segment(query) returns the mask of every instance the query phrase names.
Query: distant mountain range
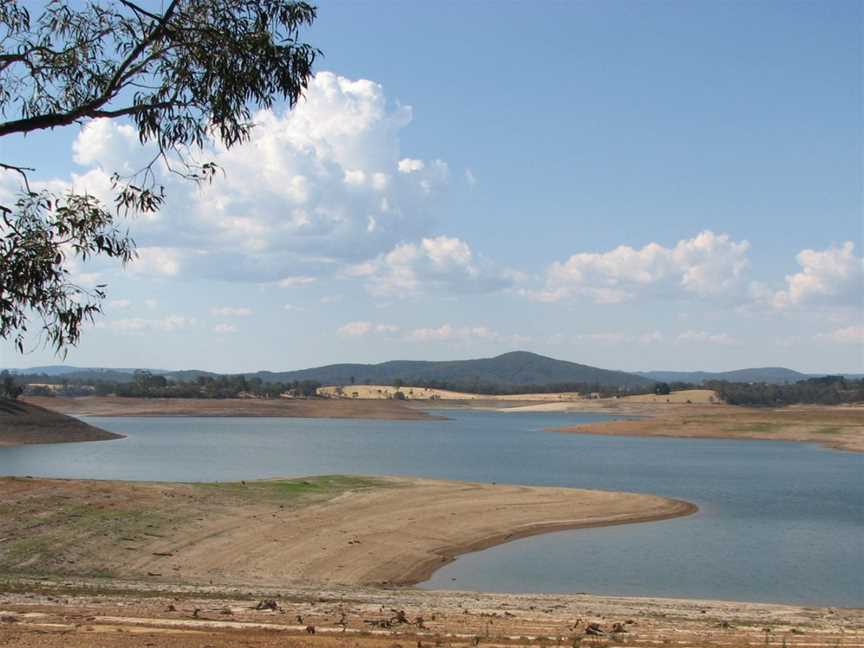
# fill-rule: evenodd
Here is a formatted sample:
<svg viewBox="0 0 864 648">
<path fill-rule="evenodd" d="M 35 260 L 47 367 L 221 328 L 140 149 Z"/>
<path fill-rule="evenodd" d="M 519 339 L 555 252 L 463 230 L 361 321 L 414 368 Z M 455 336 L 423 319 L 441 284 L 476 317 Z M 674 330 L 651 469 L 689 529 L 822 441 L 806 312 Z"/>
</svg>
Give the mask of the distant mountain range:
<svg viewBox="0 0 864 648">
<path fill-rule="evenodd" d="M 286 382 L 312 380 L 327 385 L 349 384 L 353 380 L 357 383 L 389 384 L 398 379 L 408 384 L 419 382 L 438 381 L 469 387 L 473 384 L 493 384 L 503 386 L 535 385 L 539 386 L 569 383 L 588 383 L 621 388 L 645 387 L 656 382 L 685 382 L 699 384 L 709 380 L 724 380 L 735 382 L 792 383 L 815 376 L 780 367 L 751 368 L 725 372 L 673 371 L 621 372 L 560 360 L 524 351 L 515 351 L 492 358 L 452 361 L 392 361 L 375 364 L 337 364 L 301 370 L 278 372 L 262 371 L 242 374 L 248 378 L 257 377 L 266 382 Z M 54 365 L 15 370 L 12 373 L 107 382 L 126 382 L 133 380 L 134 368 L 88 368 Z M 153 373 L 175 380 L 194 380 L 199 376 L 216 376 L 220 374 L 196 370 L 173 371 L 149 369 Z M 858 374 L 846 377 L 862 377 Z"/>
</svg>

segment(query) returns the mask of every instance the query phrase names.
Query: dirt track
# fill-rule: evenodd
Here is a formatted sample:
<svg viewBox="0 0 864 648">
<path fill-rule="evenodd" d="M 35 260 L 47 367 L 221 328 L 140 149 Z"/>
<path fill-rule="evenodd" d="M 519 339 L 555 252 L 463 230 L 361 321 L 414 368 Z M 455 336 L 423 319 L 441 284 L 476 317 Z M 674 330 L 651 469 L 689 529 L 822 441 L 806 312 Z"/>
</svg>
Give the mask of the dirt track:
<svg viewBox="0 0 864 648">
<path fill-rule="evenodd" d="M 0 479 L 0 572 L 26 574 L 109 575 L 115 577 L 151 578 L 158 582 L 215 583 L 256 586 L 294 584 L 384 585 L 417 583 L 458 554 L 550 530 L 656 520 L 693 513 L 695 505 L 654 496 L 624 493 L 409 479 L 332 477 L 225 484 L 180 484 L 29 479 Z"/>
</svg>

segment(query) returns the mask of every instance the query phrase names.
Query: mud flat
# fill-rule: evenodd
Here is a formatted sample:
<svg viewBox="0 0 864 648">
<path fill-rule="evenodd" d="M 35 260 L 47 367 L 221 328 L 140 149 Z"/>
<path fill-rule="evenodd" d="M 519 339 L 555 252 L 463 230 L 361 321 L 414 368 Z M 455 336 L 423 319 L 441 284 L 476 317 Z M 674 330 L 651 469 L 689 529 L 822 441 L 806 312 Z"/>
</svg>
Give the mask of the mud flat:
<svg viewBox="0 0 864 648">
<path fill-rule="evenodd" d="M 329 476 L 302 479 L 206 484 L 183 484 L 4 478 L 0 482 L 0 574 L 102 576 L 151 579 L 160 582 L 207 583 L 264 586 L 292 584 L 361 585 L 408 585 L 420 582 L 457 555 L 526 536 L 557 530 L 658 520 L 695 513 L 696 507 L 686 502 L 643 494 L 396 478 Z"/>
<path fill-rule="evenodd" d="M 390 420 L 421 420 L 434 418 L 419 409 L 410 407 L 397 400 L 307 399 L 184 399 L 85 396 L 81 397 L 27 397 L 27 402 L 61 413 L 74 416 L 115 417 L 129 416 L 258 417 L 348 418 Z"/>
</svg>

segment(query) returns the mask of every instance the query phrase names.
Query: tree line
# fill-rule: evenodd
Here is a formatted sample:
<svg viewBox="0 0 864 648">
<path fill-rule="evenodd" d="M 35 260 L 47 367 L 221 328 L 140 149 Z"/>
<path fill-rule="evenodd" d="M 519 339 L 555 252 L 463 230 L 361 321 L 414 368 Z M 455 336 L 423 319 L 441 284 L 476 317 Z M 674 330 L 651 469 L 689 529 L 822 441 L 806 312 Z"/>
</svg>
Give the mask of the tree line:
<svg viewBox="0 0 864 648">
<path fill-rule="evenodd" d="M 708 381 L 699 385 L 683 382 L 661 382 L 639 386 L 620 387 L 582 382 L 566 382 L 541 385 L 505 385 L 475 378 L 468 380 L 441 380 L 433 379 L 410 381 L 397 378 L 389 383 L 398 391 L 403 388 L 425 388 L 485 395 L 509 395 L 527 393 L 577 393 L 586 397 L 610 397 L 654 393 L 660 395 L 691 389 L 710 389 L 716 392 L 720 400 L 731 405 L 754 406 L 780 406 L 796 404 L 815 404 L 830 405 L 864 402 L 864 379 L 848 379 L 840 375 L 813 378 L 787 384 L 749 383 L 722 381 Z M 169 377 L 138 369 L 129 380 L 103 379 L 81 376 L 13 375 L 6 371 L 0 373 L 0 398 L 17 398 L 26 389 L 26 393 L 34 395 L 109 395 L 150 398 L 277 398 L 283 396 L 302 398 L 315 398 L 322 383 L 314 380 L 271 382 L 256 376 L 234 375 L 199 376 L 187 380 Z"/>
<path fill-rule="evenodd" d="M 171 379 L 145 370 L 136 370 L 129 381 L 91 380 L 81 377 L 47 376 L 19 376 L 19 381 L 33 383 L 27 389 L 28 394 L 48 396 L 59 393 L 71 396 L 84 395 L 117 396 L 139 398 L 202 398 L 217 399 L 246 397 L 263 398 L 277 398 L 284 395 L 300 398 L 316 397 L 320 382 L 308 380 L 285 382 L 266 382 L 259 378 L 239 375 L 198 376 L 190 380 Z"/>
<path fill-rule="evenodd" d="M 796 404 L 813 404 L 832 405 L 864 402 L 864 379 L 848 379 L 843 376 L 825 376 L 817 378 L 812 378 L 788 384 L 740 383 L 721 381 L 706 381 L 702 387 L 716 391 L 721 399 L 730 405 L 757 406 L 780 406 Z"/>
</svg>

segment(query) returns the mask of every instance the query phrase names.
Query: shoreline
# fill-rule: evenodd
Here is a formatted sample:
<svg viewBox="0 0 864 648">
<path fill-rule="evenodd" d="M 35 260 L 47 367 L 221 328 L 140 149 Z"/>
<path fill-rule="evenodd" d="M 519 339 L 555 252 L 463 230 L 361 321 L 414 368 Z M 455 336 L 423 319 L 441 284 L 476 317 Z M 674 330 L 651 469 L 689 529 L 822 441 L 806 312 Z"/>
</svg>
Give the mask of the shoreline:
<svg viewBox="0 0 864 648">
<path fill-rule="evenodd" d="M 698 512 L 700 507 L 687 501 L 670 498 L 663 498 L 677 505 L 677 509 L 663 513 L 649 514 L 642 516 L 634 516 L 627 519 L 591 522 L 561 521 L 540 522 L 507 532 L 502 532 L 468 544 L 451 546 L 443 553 L 440 562 L 430 558 L 426 563 L 422 563 L 409 570 L 403 578 L 392 581 L 392 584 L 402 586 L 415 586 L 430 579 L 442 567 L 455 561 L 462 556 L 524 538 L 563 531 L 655 522 L 689 516 Z"/>
<path fill-rule="evenodd" d="M 816 444 L 832 450 L 859 453 L 864 452 L 864 407 L 834 406 L 789 406 L 782 408 L 762 409 L 723 405 L 647 405 L 641 408 L 630 405 L 617 411 L 609 410 L 604 412 L 633 418 L 581 423 L 575 425 L 546 429 L 555 432 L 609 436 L 743 440 L 778 441 Z M 570 409 L 564 411 L 586 411 Z"/>
<path fill-rule="evenodd" d="M 0 478 L 0 572 L 78 577 L 95 570 L 120 578 L 149 577 L 164 583 L 239 583 L 252 585 L 311 584 L 350 586 L 411 586 L 426 580 L 439 568 L 462 555 L 525 537 L 564 530 L 656 521 L 694 514 L 699 508 L 692 503 L 652 495 L 604 491 L 387 477 L 328 476 L 312 478 L 205 484 Z M 27 513 L 44 509 L 37 532 L 27 526 Z"/>
<path fill-rule="evenodd" d="M 401 401 L 334 399 L 187 399 L 84 396 L 80 397 L 38 397 L 28 396 L 21 400 L 27 403 L 69 416 L 82 417 L 225 417 L 326 418 L 384 420 L 441 420 L 445 418 L 429 414 L 419 409 L 408 406 Z"/>
</svg>

